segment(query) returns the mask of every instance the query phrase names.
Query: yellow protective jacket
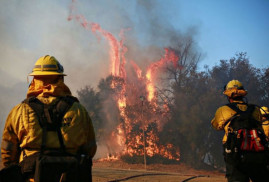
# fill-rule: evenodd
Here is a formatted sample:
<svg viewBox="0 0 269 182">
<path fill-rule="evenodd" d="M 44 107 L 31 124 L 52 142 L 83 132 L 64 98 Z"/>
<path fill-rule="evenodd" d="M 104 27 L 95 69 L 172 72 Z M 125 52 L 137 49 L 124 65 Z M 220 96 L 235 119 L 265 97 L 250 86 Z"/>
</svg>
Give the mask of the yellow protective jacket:
<svg viewBox="0 0 269 182">
<path fill-rule="evenodd" d="M 231 119 L 236 113 L 236 111 L 225 105 L 217 109 L 215 116 L 212 120 L 211 123 L 214 129 L 219 130 L 224 130 L 225 132 L 222 142 L 226 144 L 228 132 L 229 122 L 225 125 L 225 123 Z M 260 111 L 258 107 L 256 107 L 252 115 L 257 121 L 261 121 L 261 115 Z M 247 105 L 244 104 L 243 101 L 239 101 L 241 102 L 237 102 L 237 106 L 240 110 L 245 111 L 247 110 Z"/>
<path fill-rule="evenodd" d="M 267 118 L 264 122 L 263 120 L 263 125 L 262 126 L 266 136 L 267 136 L 268 140 L 269 138 L 269 121 Z"/>
<path fill-rule="evenodd" d="M 15 164 L 23 160 L 24 155 L 28 156 L 40 151 L 42 139 L 42 129 L 40 125 L 36 114 L 30 106 L 25 103 L 21 103 L 13 108 L 8 116 L 3 133 L 1 148 L 2 160 L 5 167 L 11 164 Z M 75 102 L 63 117 L 61 131 L 66 149 L 67 152 L 74 154 L 79 150 L 83 149 L 89 156 L 93 157 L 97 149 L 95 139 L 95 135 L 92 122 L 85 108 L 79 103 Z M 44 90 L 40 92 L 40 88 L 36 93 L 39 100 L 45 104 L 53 104 L 60 98 L 58 97 L 72 94 L 62 82 L 55 85 L 51 85 Z M 47 135 L 46 147 L 51 148 L 60 148 L 57 132 L 49 131 L 48 130 Z M 29 86 L 28 95 L 34 96 L 36 88 Z M 34 81 L 39 82 L 35 79 L 31 84 L 32 86 Z M 56 93 L 57 96 L 53 95 Z M 61 88 L 63 88 L 61 93 Z M 54 91 L 57 90 L 57 93 Z"/>
</svg>

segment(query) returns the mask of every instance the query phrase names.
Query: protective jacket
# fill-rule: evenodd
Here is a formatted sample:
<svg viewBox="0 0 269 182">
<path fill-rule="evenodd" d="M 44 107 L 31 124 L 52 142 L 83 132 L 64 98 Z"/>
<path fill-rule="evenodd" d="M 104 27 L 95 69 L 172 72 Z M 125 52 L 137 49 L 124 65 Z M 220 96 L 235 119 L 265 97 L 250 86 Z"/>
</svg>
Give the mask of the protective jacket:
<svg viewBox="0 0 269 182">
<path fill-rule="evenodd" d="M 24 157 L 34 154 L 40 151 L 42 139 L 42 129 L 39 123 L 37 115 L 29 105 L 25 103 L 21 103 L 13 108 L 7 118 L 3 134 L 1 147 L 2 161 L 5 167 L 11 164 L 16 164 L 24 159 Z M 78 102 L 74 102 L 70 109 L 66 113 L 63 118 L 62 123 L 61 132 L 66 150 L 68 152 L 75 155 L 78 151 L 82 151 L 92 157 L 95 155 L 96 149 L 95 135 L 92 122 L 85 108 Z M 71 95 L 71 93 L 67 86 L 61 81 L 54 84 L 46 84 L 44 80 L 33 79 L 28 91 L 27 97 L 36 96 L 42 103 L 50 105 L 58 101 L 60 97 Z M 60 148 L 60 144 L 58 138 L 57 133 L 48 131 L 46 146 L 49 148 Z"/>
<path fill-rule="evenodd" d="M 263 125 L 261 126 L 263 126 L 263 130 L 264 130 L 266 136 L 269 138 L 269 120 L 267 119 L 263 121 Z"/>
<path fill-rule="evenodd" d="M 227 139 L 229 123 L 229 121 L 236 113 L 236 111 L 235 111 L 228 106 L 225 105 L 217 109 L 215 116 L 212 120 L 211 123 L 214 129 L 219 130 L 224 130 L 225 132 L 223 139 L 223 143 L 226 143 Z M 261 114 L 258 107 L 256 107 L 252 115 L 254 116 L 252 117 L 258 121 L 261 121 Z M 247 109 L 247 105 L 242 101 L 234 101 L 237 103 L 237 107 L 242 111 L 246 111 Z"/>
</svg>

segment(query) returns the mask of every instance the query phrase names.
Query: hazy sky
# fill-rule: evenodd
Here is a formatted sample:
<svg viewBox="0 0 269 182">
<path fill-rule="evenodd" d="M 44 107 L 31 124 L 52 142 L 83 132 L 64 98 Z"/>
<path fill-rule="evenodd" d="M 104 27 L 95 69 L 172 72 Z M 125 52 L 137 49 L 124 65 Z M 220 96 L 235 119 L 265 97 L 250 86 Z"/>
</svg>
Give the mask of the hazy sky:
<svg viewBox="0 0 269 182">
<path fill-rule="evenodd" d="M 229 59 L 238 52 L 247 52 L 252 65 L 259 67 L 265 67 L 269 65 L 269 35 L 269 0 L 149 0 L 76 0 L 76 13 L 84 15 L 89 22 L 99 23 L 102 28 L 110 32 L 118 38 L 121 29 L 129 28 L 130 30 L 125 33 L 128 49 L 129 58 L 138 62 L 142 60 L 157 61 L 162 54 L 163 47 L 170 46 L 173 41 L 180 41 L 180 37 L 191 35 L 196 43 L 196 47 L 203 55 L 200 65 L 200 69 L 206 64 L 213 67 L 221 59 Z M 63 65 L 67 74 L 66 81 L 75 95 L 78 89 L 86 85 L 96 85 L 101 78 L 109 74 L 108 43 L 102 37 L 99 41 L 91 32 L 84 29 L 75 21 L 67 21 L 70 10 L 71 0 L 65 1 L 48 0 L 44 1 L 30 0 L 0 0 L 0 37 L 1 41 L 0 48 L 1 61 L 0 74 L 0 87 L 13 89 L 17 85 L 23 86 L 22 90 L 17 92 L 25 96 L 23 92 L 27 89 L 26 76 L 30 72 L 35 62 L 38 58 L 47 54 L 54 55 Z"/>
</svg>

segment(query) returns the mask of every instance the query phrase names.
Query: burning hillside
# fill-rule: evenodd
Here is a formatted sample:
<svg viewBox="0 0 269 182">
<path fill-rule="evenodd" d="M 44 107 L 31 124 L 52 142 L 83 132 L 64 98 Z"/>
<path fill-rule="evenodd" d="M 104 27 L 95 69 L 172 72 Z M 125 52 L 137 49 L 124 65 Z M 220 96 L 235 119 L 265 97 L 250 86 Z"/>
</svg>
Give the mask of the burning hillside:
<svg viewBox="0 0 269 182">
<path fill-rule="evenodd" d="M 107 128 L 103 136 L 99 137 L 98 144 L 107 146 L 107 158 L 132 157 L 142 156 L 155 157 L 157 156 L 165 159 L 179 161 L 180 159 L 180 149 L 162 140 L 162 136 L 166 136 L 162 132 L 162 126 L 169 121 L 169 107 L 165 101 L 160 102 L 156 89 L 156 85 L 155 81 L 157 76 L 161 73 L 163 67 L 169 65 L 179 69 L 179 58 L 174 51 L 168 48 L 164 48 L 164 54 L 159 60 L 147 66 L 147 68 L 144 72 L 134 61 L 126 59 L 125 55 L 128 50 L 124 43 L 124 32 L 129 30 L 122 30 L 119 35 L 119 40 L 111 33 L 101 28 L 99 24 L 87 21 L 83 15 L 75 15 L 74 0 L 71 9 L 71 13 L 67 20 L 73 20 L 78 22 L 83 28 L 94 33 L 100 41 L 103 37 L 108 43 L 110 48 L 109 50 L 110 68 L 109 72 L 111 75 L 106 81 L 107 90 L 106 97 L 102 103 L 103 112 L 105 116 Z M 126 65 L 130 65 L 131 69 L 126 70 Z"/>
</svg>

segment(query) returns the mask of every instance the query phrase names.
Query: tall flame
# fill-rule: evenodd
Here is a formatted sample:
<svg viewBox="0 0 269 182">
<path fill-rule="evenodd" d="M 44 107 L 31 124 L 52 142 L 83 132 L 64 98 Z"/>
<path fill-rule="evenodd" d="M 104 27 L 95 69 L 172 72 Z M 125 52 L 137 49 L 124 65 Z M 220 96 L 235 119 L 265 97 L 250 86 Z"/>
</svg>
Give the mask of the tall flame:
<svg viewBox="0 0 269 182">
<path fill-rule="evenodd" d="M 125 68 L 127 62 L 125 55 L 128 50 L 124 43 L 125 39 L 124 32 L 130 29 L 122 29 L 119 35 L 120 40 L 117 40 L 113 34 L 101 28 L 99 24 L 87 21 L 83 15 L 74 15 L 75 9 L 75 0 L 72 0 L 72 3 L 70 7 L 70 14 L 68 18 L 68 22 L 74 19 L 85 29 L 92 32 L 99 40 L 101 39 L 100 34 L 107 40 L 110 47 L 109 51 L 110 67 L 110 72 L 113 78 L 120 78 L 124 81 L 120 83 L 117 79 L 113 79 L 110 85 L 112 89 L 117 88 L 118 84 L 121 84 L 120 90 L 115 96 L 121 119 L 124 122 L 119 122 L 118 126 L 110 134 L 110 139 L 119 146 L 121 146 L 122 154 L 127 154 L 131 156 L 144 154 L 144 150 L 140 147 L 144 145 L 145 149 L 145 153 L 148 156 L 160 155 L 168 159 L 179 160 L 180 156 L 179 149 L 174 149 L 172 144 L 161 145 L 159 141 L 160 140 L 156 129 L 161 121 L 162 115 L 155 116 L 154 112 L 160 108 L 156 102 L 155 85 L 154 81 L 156 76 L 156 72 L 166 64 L 171 62 L 176 68 L 178 64 L 178 56 L 171 50 L 167 48 L 165 50 L 165 55 L 158 61 L 151 64 L 147 69 L 145 77 L 142 75 L 142 71 L 134 61 L 129 61 L 136 73 L 137 78 L 137 83 L 132 83 L 134 84 L 127 83 L 128 77 Z M 130 94 L 127 98 L 127 93 L 136 93 L 135 97 L 137 99 L 137 94 L 143 94 L 147 92 L 147 105 L 149 106 L 147 116 L 143 118 L 143 100 L 142 103 L 142 117 L 140 111 L 134 108 L 134 106 L 137 106 L 137 102 L 135 98 L 132 101 Z M 165 105 L 161 108 L 166 112 L 170 109 Z M 108 158 L 112 159 L 116 159 L 119 157 L 111 156 L 109 153 Z M 132 112 L 131 117 L 128 113 L 132 107 L 135 109 Z M 128 111 L 125 109 L 128 105 L 130 107 Z M 146 89 L 146 92 L 140 89 Z M 139 84 L 140 88 L 136 88 Z M 142 136 L 141 130 L 143 130 L 143 134 Z M 143 142 L 144 139 L 146 143 Z"/>
<path fill-rule="evenodd" d="M 88 22 L 84 16 L 82 15 L 72 15 L 75 10 L 75 0 L 73 0 L 71 5 L 70 8 L 70 14 L 67 21 L 71 21 L 75 16 L 75 19 L 79 22 L 81 26 L 87 30 L 91 30 L 96 36 L 99 40 L 100 38 L 96 32 L 100 32 L 103 36 L 108 42 L 110 46 L 109 54 L 110 62 L 110 70 L 112 75 L 115 76 L 125 77 L 125 71 L 124 66 L 126 62 L 125 56 L 123 55 L 127 52 L 127 48 L 126 48 L 123 43 L 124 35 L 124 31 L 126 30 L 122 30 L 119 36 L 123 39 L 119 41 L 111 34 L 111 33 L 101 28 L 102 27 L 98 24 L 93 22 Z M 122 64 L 121 62 L 122 59 Z"/>
<path fill-rule="evenodd" d="M 178 62 L 179 58 L 175 53 L 175 52 L 167 48 L 165 48 L 165 54 L 163 58 L 162 58 L 157 62 L 152 63 L 148 68 L 147 71 L 146 76 L 148 80 L 147 88 L 148 94 L 148 101 L 150 102 L 154 97 L 155 92 L 154 81 L 154 75 L 157 70 L 158 69 L 162 67 L 167 63 L 172 62 L 175 67 L 179 66 L 178 65 Z"/>
<path fill-rule="evenodd" d="M 138 78 L 141 79 L 142 77 L 142 71 L 134 61 L 131 61 L 131 63 L 135 71 Z"/>
</svg>

